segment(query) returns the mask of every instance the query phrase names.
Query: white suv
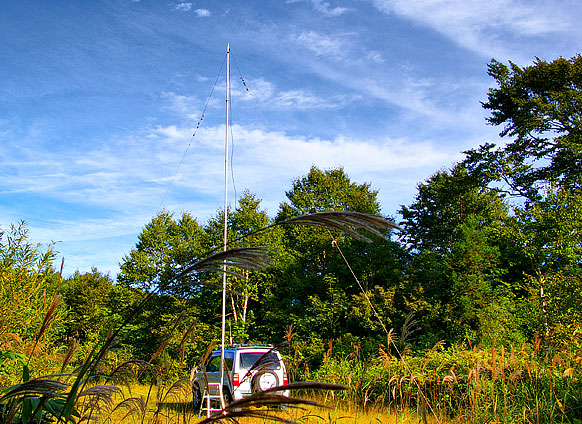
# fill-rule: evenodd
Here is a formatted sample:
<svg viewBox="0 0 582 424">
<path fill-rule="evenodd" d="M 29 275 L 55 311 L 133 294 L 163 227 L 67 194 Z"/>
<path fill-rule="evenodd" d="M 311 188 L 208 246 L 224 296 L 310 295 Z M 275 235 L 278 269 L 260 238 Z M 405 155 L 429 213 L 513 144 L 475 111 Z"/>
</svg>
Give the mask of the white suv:
<svg viewBox="0 0 582 424">
<path fill-rule="evenodd" d="M 254 345 L 235 345 L 227 346 L 224 351 L 225 363 L 225 372 L 223 389 L 225 402 L 227 405 L 259 391 L 279 386 L 284 386 L 288 384 L 286 368 L 280 353 L 271 345 Z M 192 371 L 191 378 L 194 410 L 200 410 L 204 393 L 213 396 L 219 396 L 218 389 L 220 385 L 220 366 L 221 350 L 216 350 L 211 354 L 206 363 L 201 365 L 200 369 L 195 367 Z M 275 393 L 289 396 L 289 390 L 283 390 Z"/>
</svg>

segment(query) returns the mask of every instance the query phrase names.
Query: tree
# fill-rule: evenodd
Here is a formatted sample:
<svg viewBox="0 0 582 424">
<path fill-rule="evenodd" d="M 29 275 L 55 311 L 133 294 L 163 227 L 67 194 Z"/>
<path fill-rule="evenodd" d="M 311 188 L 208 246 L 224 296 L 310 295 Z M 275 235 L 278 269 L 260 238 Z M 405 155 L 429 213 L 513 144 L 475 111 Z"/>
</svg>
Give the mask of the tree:
<svg viewBox="0 0 582 424">
<path fill-rule="evenodd" d="M 375 241 L 369 244 L 329 229 L 299 226 L 283 226 L 283 241 L 285 248 L 285 264 L 274 273 L 276 288 L 264 299 L 265 311 L 265 321 L 276 325 L 280 334 L 292 325 L 296 335 L 296 343 L 304 343 L 315 348 L 310 355 L 320 356 L 329 339 L 337 341 L 349 332 L 360 335 L 365 338 L 383 334 L 381 327 L 367 325 L 367 321 L 358 321 L 353 312 L 353 303 L 367 302 L 359 296 L 364 291 L 370 294 L 378 287 L 390 287 L 398 284 L 401 274 L 397 243 L 372 237 Z M 286 193 L 288 201 L 281 203 L 275 222 L 281 222 L 290 218 L 310 213 L 329 211 L 349 211 L 376 214 L 381 212 L 376 193 L 368 183 L 360 184 L 351 181 L 343 169 L 321 170 L 313 166 L 307 175 L 294 181 L 291 189 Z M 381 300 L 375 305 L 382 308 L 390 302 Z M 344 256 L 350 265 L 351 271 L 344 261 Z M 381 293 L 392 293 L 387 289 Z M 382 316 L 389 315 L 382 310 Z M 352 269 L 358 280 L 351 274 Z"/>
<path fill-rule="evenodd" d="M 342 167 L 323 171 L 313 166 L 305 177 L 295 179 L 291 190 L 286 192 L 289 203 L 285 202 L 281 203 L 277 221 L 304 214 L 332 210 L 343 211 L 354 211 L 375 214 L 380 213 L 380 206 L 377 200 L 377 191 L 371 190 L 369 183 L 360 184 L 352 183 Z"/>
<path fill-rule="evenodd" d="M 164 211 L 157 214 L 144 228 L 138 238 L 138 242 L 135 248 L 127 255 L 123 259 L 117 279 L 120 284 L 129 287 L 139 288 L 147 292 L 152 290 L 161 288 L 168 289 L 175 294 L 185 295 L 197 289 L 183 284 L 166 287 L 178 273 L 180 269 L 200 258 L 208 251 L 206 236 L 203 229 L 189 213 L 182 213 L 179 219 L 174 219 L 173 214 Z"/>
<path fill-rule="evenodd" d="M 437 172 L 425 182 L 418 185 L 418 193 L 412 205 L 402 207 L 400 213 L 403 217 L 401 239 L 410 253 L 406 275 L 411 310 L 415 313 L 425 332 L 426 344 L 432 344 L 441 339 L 452 341 L 468 339 L 474 342 L 480 340 L 482 327 L 490 325 L 481 320 L 485 317 L 480 312 L 496 305 L 503 296 L 507 249 L 502 231 L 508 218 L 508 209 L 499 193 L 485 188 L 481 180 L 470 174 L 462 164 L 457 164 L 449 171 Z"/>
<path fill-rule="evenodd" d="M 530 318 L 530 329 L 547 336 L 555 330 L 558 334 L 557 340 L 568 341 L 572 326 L 578 325 L 582 310 L 578 298 L 582 281 L 580 270 L 582 265 L 582 235 L 579 230 L 582 226 L 582 191 L 569 189 L 564 187 L 556 188 L 550 187 L 544 195 L 543 199 L 537 202 L 531 202 L 520 208 L 515 208 L 515 224 L 512 228 L 511 236 L 515 239 L 518 248 L 527 265 L 523 271 L 523 282 L 525 307 Z"/>
<path fill-rule="evenodd" d="M 409 206 L 402 206 L 400 213 L 403 218 L 402 224 L 404 231 L 400 233 L 400 240 L 412 251 L 436 251 L 442 253 L 450 252 L 459 233 L 461 225 L 471 216 L 478 216 L 484 225 L 488 225 L 507 215 L 507 210 L 503 202 L 503 197 L 496 192 L 492 192 L 485 187 L 482 180 L 469 173 L 463 164 L 457 164 L 449 171 L 444 170 L 436 173 L 425 182 L 418 184 L 418 193 L 413 204 Z"/>
<path fill-rule="evenodd" d="M 124 314 L 135 299 L 135 294 L 130 289 L 115 284 L 109 275 L 99 272 L 96 268 L 92 268 L 91 272 L 85 273 L 75 272 L 75 274 L 64 281 L 60 289 L 64 303 L 68 306 L 66 325 L 66 335 L 82 344 L 88 343 L 92 345 L 101 342 L 109 331 L 121 322 Z"/>
<path fill-rule="evenodd" d="M 260 209 L 261 200 L 249 191 L 245 190 L 234 211 L 229 211 L 228 218 L 228 248 L 248 246 L 271 246 L 270 256 L 277 256 L 277 250 L 272 242 L 277 239 L 273 236 L 277 229 L 272 229 L 268 232 L 262 232 L 271 222 L 266 212 Z M 254 312 L 251 306 L 253 302 L 257 302 L 260 288 L 267 283 L 267 271 L 255 271 L 251 272 L 240 270 L 235 270 L 240 275 L 227 275 L 227 297 L 230 304 L 231 332 L 234 341 L 238 343 L 247 342 L 250 336 L 249 331 L 254 319 Z M 204 228 L 213 246 L 222 246 L 224 226 L 224 210 L 220 210 L 212 217 Z M 218 288 L 222 286 L 221 275 L 217 274 L 211 279 Z M 251 332 L 255 335 L 262 338 L 264 336 Z"/>
<path fill-rule="evenodd" d="M 13 385 L 24 375 L 28 376 L 29 370 L 41 370 L 47 374 L 58 373 L 61 366 L 49 358 L 54 358 L 62 347 L 61 341 L 63 325 L 65 320 L 65 310 L 58 294 L 60 276 L 52 267 L 55 255 L 52 246 L 44 247 L 39 243 L 30 241 L 28 229 L 23 221 L 4 230 L 0 227 L 0 387 L 7 387 Z"/>
<path fill-rule="evenodd" d="M 503 127 L 500 136 L 513 138 L 501 147 L 488 143 L 467 152 L 466 164 L 472 173 L 477 173 L 490 181 L 503 181 L 508 192 L 531 200 L 540 198 L 540 192 L 548 182 L 573 188 L 580 187 L 582 182 L 582 129 L 580 125 L 582 117 L 582 57 L 578 55 L 568 60 L 563 58 L 548 62 L 537 59 L 532 66 L 521 67 L 511 62 L 509 67 L 493 59 L 488 67 L 488 72 L 496 81 L 498 87 L 489 89 L 487 102 L 483 103 L 483 107 L 491 112 L 491 116 L 487 119 L 490 124 Z"/>
<path fill-rule="evenodd" d="M 177 219 L 169 212 L 159 212 L 144 228 L 139 236 L 137 245 L 123 260 L 117 280 L 120 285 L 134 289 L 136 299 L 142 299 L 149 295 L 149 301 L 144 306 L 135 320 L 125 326 L 133 331 L 124 331 L 123 341 L 134 346 L 137 355 L 141 358 L 149 358 L 160 345 L 190 328 L 196 328 L 198 332 L 197 341 L 192 348 L 200 355 L 208 342 L 220 332 L 214 321 L 220 304 L 219 297 L 212 288 L 199 284 L 203 279 L 200 275 L 175 281 L 175 277 L 187 266 L 206 256 L 210 249 L 210 242 L 204 230 L 189 213 L 184 212 Z M 172 360 L 166 357 L 157 360 L 167 359 L 166 365 L 171 366 L 181 348 L 176 347 L 175 339 L 170 346 L 174 346 Z M 205 338 L 204 342 L 200 344 L 200 338 Z"/>
<path fill-rule="evenodd" d="M 44 317 L 51 304 L 51 297 L 57 293 L 59 276 L 52 267 L 55 256 L 52 244 L 45 248 L 38 243 L 33 243 L 29 238 L 29 232 L 24 221 L 12 226 L 7 230 L 0 229 L 0 335 L 15 335 L 25 343 L 30 343 L 41 327 Z M 60 308 L 56 310 L 56 318 L 52 321 L 56 324 L 62 321 L 63 312 Z M 45 330 L 45 340 L 55 339 L 56 334 Z"/>
</svg>

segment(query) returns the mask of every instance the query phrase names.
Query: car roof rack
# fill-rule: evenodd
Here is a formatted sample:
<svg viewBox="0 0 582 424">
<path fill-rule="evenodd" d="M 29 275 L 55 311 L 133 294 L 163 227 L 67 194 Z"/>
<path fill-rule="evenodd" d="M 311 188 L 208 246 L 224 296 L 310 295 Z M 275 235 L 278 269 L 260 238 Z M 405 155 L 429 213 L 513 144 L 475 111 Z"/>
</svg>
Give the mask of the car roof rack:
<svg viewBox="0 0 582 424">
<path fill-rule="evenodd" d="M 253 344 L 231 344 L 224 347 L 227 348 L 250 348 L 265 347 L 271 348 L 275 347 L 271 344 L 251 343 Z"/>
</svg>

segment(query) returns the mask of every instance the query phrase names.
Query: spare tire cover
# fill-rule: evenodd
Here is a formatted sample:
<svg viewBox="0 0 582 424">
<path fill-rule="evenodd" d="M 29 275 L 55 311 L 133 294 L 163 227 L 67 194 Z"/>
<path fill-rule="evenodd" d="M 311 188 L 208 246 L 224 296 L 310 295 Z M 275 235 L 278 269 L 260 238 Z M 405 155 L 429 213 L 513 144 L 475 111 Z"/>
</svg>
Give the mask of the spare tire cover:
<svg viewBox="0 0 582 424">
<path fill-rule="evenodd" d="M 253 378 L 251 383 L 252 387 L 252 390 L 254 393 L 266 390 L 279 385 L 279 380 L 277 376 L 273 371 L 268 370 L 264 370 L 258 372 Z"/>
</svg>

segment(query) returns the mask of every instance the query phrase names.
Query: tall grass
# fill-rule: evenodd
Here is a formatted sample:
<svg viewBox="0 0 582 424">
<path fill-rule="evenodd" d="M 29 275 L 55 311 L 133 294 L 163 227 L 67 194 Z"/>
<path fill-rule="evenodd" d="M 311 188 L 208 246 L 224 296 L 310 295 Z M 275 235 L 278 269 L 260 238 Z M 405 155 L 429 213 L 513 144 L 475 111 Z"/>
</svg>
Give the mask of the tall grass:
<svg viewBox="0 0 582 424">
<path fill-rule="evenodd" d="M 363 361 L 354 356 L 346 358 L 328 358 L 322 367 L 310 376 L 314 379 L 348 385 L 349 390 L 338 395 L 341 400 L 354 403 L 365 410 L 371 406 L 383 405 L 396 411 L 412 408 L 423 409 L 422 394 L 426 397 L 428 409 L 436 416 L 452 418 L 474 422 L 534 423 L 555 422 L 573 423 L 582 416 L 582 380 L 580 376 L 580 364 L 582 360 L 579 353 L 565 350 L 557 351 L 538 346 L 515 349 L 494 346 L 489 348 L 453 346 L 445 349 L 441 345 L 421 354 L 408 354 L 401 360 L 381 349 L 377 357 L 369 361 Z"/>
</svg>

